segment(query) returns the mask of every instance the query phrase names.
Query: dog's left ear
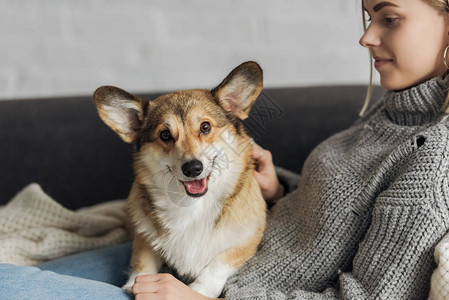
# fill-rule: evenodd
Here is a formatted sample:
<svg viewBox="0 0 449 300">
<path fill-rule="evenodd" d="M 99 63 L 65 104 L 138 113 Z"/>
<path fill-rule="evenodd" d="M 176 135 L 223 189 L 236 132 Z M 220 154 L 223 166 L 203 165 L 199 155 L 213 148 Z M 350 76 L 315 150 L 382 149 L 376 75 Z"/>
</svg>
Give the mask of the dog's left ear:
<svg viewBox="0 0 449 300">
<path fill-rule="evenodd" d="M 242 120 L 247 118 L 251 107 L 261 92 L 263 85 L 263 73 L 261 67 L 256 62 L 250 61 L 237 66 L 216 88 L 211 91 L 223 109 L 230 112 L 240 119 Z"/>
<path fill-rule="evenodd" d="M 119 88 L 112 86 L 102 86 L 96 90 L 93 97 L 99 114 L 102 120 L 122 138 L 126 143 L 132 143 L 136 140 L 141 129 L 144 115 L 148 102 L 145 101 Z"/>
</svg>

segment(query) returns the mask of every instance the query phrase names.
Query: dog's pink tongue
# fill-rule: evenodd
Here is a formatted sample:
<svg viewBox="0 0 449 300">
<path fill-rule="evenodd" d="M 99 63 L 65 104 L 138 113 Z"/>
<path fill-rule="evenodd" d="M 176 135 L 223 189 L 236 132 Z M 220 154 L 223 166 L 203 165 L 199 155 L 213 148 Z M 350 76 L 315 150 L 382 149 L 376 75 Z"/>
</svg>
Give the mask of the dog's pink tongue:
<svg viewBox="0 0 449 300">
<path fill-rule="evenodd" d="M 206 188 L 206 178 L 203 178 L 203 179 L 191 181 L 184 182 L 185 186 L 189 193 L 193 194 L 197 194 L 203 192 Z"/>
</svg>

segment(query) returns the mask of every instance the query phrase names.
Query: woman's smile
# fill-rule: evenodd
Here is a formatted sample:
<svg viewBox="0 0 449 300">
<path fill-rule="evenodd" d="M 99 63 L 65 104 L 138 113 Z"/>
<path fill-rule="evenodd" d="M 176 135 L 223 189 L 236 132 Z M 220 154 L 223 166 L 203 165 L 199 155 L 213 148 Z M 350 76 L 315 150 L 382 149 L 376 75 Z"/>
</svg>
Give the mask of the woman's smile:
<svg viewBox="0 0 449 300">
<path fill-rule="evenodd" d="M 379 57 L 375 56 L 374 58 L 375 62 L 374 64 L 375 68 L 379 71 L 380 68 L 393 62 L 393 60 L 391 59 Z"/>
</svg>

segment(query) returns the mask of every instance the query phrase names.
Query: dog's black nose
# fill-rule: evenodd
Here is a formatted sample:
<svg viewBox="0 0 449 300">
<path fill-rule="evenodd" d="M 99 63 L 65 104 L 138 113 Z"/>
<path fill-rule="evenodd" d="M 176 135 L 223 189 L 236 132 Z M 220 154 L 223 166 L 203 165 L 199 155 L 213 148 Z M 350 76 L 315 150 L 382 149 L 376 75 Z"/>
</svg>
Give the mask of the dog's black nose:
<svg viewBox="0 0 449 300">
<path fill-rule="evenodd" d="M 200 175 L 203 170 L 203 165 L 201 161 L 197 160 L 193 160 L 188 162 L 187 162 L 182 165 L 182 171 L 185 176 L 190 177 L 195 177 L 199 175 Z"/>
</svg>

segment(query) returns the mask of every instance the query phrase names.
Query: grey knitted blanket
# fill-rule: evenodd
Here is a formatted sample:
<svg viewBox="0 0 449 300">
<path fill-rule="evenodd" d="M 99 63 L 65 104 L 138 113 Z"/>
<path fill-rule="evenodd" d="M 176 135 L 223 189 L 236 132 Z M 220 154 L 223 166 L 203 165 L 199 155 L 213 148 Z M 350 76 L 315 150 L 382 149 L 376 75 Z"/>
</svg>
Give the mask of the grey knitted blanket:
<svg viewBox="0 0 449 300">
<path fill-rule="evenodd" d="M 350 128 L 331 137 L 319 145 L 310 155 L 304 164 L 298 188 L 281 199 L 271 210 L 267 229 L 259 250 L 229 281 L 225 289 L 226 299 L 424 299 L 429 295 L 431 274 L 436 266 L 433 255 L 435 246 L 449 229 L 449 123 L 446 116 L 439 112 L 446 96 L 449 79 L 434 78 L 413 88 L 398 92 L 388 91 L 365 117 L 361 118 Z"/>
</svg>

